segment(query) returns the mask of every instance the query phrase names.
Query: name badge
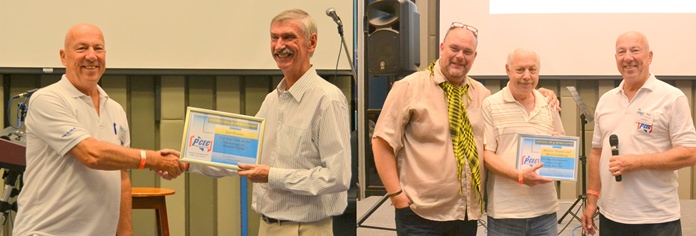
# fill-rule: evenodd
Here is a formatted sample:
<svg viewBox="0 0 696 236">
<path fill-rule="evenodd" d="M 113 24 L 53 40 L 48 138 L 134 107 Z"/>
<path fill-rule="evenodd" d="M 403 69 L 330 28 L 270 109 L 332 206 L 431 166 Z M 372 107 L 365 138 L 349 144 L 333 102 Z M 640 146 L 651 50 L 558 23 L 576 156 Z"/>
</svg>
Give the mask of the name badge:
<svg viewBox="0 0 696 236">
<path fill-rule="evenodd" d="M 121 144 L 122 145 L 124 145 L 126 140 L 128 136 L 127 131 L 124 127 L 115 123 L 114 124 L 114 131 L 115 133 L 118 137 Z M 117 128 L 118 126 L 118 130 L 117 132 Z"/>
<path fill-rule="evenodd" d="M 652 133 L 653 127 L 653 117 L 651 113 L 643 111 L 640 109 L 638 109 L 637 114 L 636 120 L 637 128 L 638 131 L 646 133 Z"/>
</svg>

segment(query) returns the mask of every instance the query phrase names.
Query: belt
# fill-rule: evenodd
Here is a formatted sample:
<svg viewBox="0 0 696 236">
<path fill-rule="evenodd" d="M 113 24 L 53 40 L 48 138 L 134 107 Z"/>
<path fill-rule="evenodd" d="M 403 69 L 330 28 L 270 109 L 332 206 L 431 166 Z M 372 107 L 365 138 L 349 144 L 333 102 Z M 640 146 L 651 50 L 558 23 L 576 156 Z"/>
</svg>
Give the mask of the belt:
<svg viewBox="0 0 696 236">
<path fill-rule="evenodd" d="M 267 223 L 271 224 L 276 223 L 280 224 L 288 222 L 292 222 L 289 220 L 282 220 L 268 217 L 264 215 L 261 215 L 262 220 L 266 222 Z"/>
</svg>

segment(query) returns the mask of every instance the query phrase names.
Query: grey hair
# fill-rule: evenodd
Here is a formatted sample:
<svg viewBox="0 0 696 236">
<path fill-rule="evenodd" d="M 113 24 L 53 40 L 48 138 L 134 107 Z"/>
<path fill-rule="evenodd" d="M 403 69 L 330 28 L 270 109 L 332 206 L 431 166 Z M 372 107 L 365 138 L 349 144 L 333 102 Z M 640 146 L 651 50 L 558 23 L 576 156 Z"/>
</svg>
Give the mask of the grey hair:
<svg viewBox="0 0 696 236">
<path fill-rule="evenodd" d="M 311 35 L 317 33 L 317 27 L 315 22 L 311 16 L 306 12 L 300 9 L 289 9 L 291 10 L 286 10 L 280 13 L 273 18 L 271 22 L 272 26 L 274 23 L 290 19 L 300 20 L 301 24 L 301 29 L 304 33 L 305 38 L 309 40 L 311 39 Z"/>
</svg>

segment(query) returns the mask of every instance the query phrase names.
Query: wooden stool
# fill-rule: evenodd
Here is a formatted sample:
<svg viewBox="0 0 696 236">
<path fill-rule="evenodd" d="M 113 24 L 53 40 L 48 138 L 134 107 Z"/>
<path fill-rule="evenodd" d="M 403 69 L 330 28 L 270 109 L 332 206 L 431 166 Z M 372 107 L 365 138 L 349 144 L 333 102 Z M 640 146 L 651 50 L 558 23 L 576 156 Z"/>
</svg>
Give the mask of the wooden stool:
<svg viewBox="0 0 696 236">
<path fill-rule="evenodd" d="M 175 190 L 163 188 L 139 187 L 132 187 L 132 209 L 155 209 L 157 225 L 157 231 L 159 236 L 169 236 L 168 222 L 165 196 L 174 194 Z"/>
</svg>

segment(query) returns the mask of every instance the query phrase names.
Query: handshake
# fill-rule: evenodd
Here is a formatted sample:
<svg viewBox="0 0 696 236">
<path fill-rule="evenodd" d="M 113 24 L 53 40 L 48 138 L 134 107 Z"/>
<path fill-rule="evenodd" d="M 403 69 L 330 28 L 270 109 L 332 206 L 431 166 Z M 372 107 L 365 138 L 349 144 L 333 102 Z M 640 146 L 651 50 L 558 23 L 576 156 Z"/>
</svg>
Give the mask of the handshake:
<svg viewBox="0 0 696 236">
<path fill-rule="evenodd" d="M 151 151 L 147 152 L 145 166 L 149 169 L 157 173 L 158 175 L 167 180 L 170 180 L 178 176 L 188 170 L 189 163 L 181 162 L 180 159 L 180 152 L 175 150 L 169 149 L 163 149 L 159 151 Z"/>
</svg>

